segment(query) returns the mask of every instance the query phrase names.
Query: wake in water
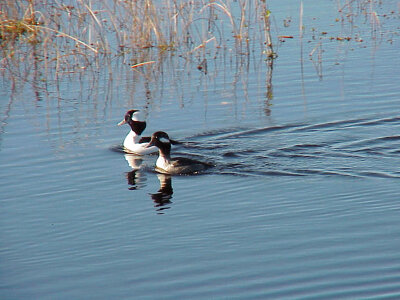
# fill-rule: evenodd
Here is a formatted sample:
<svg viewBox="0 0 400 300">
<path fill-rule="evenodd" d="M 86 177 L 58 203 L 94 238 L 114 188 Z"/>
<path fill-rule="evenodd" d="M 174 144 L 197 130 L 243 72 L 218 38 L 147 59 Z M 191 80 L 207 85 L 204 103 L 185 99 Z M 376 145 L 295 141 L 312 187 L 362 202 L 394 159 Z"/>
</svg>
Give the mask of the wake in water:
<svg viewBox="0 0 400 300">
<path fill-rule="evenodd" d="M 400 178 L 400 173 L 398 167 L 400 163 L 400 134 L 400 117 L 389 117 L 387 118 L 364 118 L 348 120 L 340 120 L 314 124 L 293 124 L 252 129 L 244 128 L 233 128 L 201 133 L 188 138 L 189 142 L 183 145 L 186 150 L 216 161 L 217 167 L 216 172 L 223 174 L 265 176 L 300 176 L 311 175 L 361 177 L 377 177 Z"/>
</svg>

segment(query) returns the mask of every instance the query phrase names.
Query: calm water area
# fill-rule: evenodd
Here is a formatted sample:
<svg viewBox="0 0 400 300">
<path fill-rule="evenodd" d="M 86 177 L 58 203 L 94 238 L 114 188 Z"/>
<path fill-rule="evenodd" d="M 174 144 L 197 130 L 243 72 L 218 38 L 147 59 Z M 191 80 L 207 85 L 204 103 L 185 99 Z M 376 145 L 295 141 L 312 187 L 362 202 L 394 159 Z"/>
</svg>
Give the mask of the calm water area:
<svg viewBox="0 0 400 300">
<path fill-rule="evenodd" d="M 0 299 L 383 299 L 400 298 L 400 2 L 388 1 L 373 7 L 380 21 L 374 25 L 367 14 L 341 23 L 336 1 L 325 0 L 317 6 L 304 0 L 304 36 L 299 36 L 299 4 L 292 1 L 269 1 L 269 7 L 273 15 L 273 42 L 278 56 L 270 66 L 256 43 L 249 55 L 239 55 L 229 47 L 216 56 L 206 54 L 207 70 L 199 70 L 196 58 L 188 62 L 176 55 L 167 57 L 160 68 L 146 66 L 136 72 L 116 58 L 109 69 L 101 66 L 85 73 L 65 76 L 58 83 L 24 83 L 14 90 L 8 76 L 1 79 L 0 107 Z M 136 157 L 122 152 L 121 145 L 129 129 L 116 126 L 127 110 L 140 108 L 147 122 L 146 135 L 161 129 L 182 143 L 173 149 L 173 155 L 193 157 L 216 164 L 214 168 L 202 175 L 168 177 L 153 171 L 157 156 Z M 141 75 L 146 69 L 155 69 L 150 78 Z"/>
</svg>

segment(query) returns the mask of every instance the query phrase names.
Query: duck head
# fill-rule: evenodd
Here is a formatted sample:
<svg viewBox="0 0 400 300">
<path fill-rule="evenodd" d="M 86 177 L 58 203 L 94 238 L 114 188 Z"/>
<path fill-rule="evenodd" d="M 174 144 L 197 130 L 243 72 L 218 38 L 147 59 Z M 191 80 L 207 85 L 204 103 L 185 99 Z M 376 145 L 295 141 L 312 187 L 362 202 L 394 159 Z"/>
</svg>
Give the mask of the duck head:
<svg viewBox="0 0 400 300">
<path fill-rule="evenodd" d="M 154 133 L 153 133 L 150 141 L 147 147 L 155 146 L 159 148 L 160 152 L 164 155 L 168 155 L 170 154 L 171 144 L 170 138 L 169 138 L 168 134 L 162 131 L 158 131 Z"/>
<path fill-rule="evenodd" d="M 137 135 L 141 135 L 141 133 L 145 130 L 146 126 L 146 122 L 142 121 L 138 121 L 136 117 L 135 118 L 135 114 L 139 112 L 139 110 L 130 110 L 126 112 L 126 113 L 123 120 L 116 125 L 120 126 L 125 124 L 129 124 L 133 132 L 134 131 Z"/>
<path fill-rule="evenodd" d="M 127 123 L 130 124 L 133 120 L 132 118 L 135 113 L 139 111 L 140 110 L 131 110 L 127 111 L 125 115 L 123 120 L 116 125 L 120 126 L 123 125 Z"/>
</svg>

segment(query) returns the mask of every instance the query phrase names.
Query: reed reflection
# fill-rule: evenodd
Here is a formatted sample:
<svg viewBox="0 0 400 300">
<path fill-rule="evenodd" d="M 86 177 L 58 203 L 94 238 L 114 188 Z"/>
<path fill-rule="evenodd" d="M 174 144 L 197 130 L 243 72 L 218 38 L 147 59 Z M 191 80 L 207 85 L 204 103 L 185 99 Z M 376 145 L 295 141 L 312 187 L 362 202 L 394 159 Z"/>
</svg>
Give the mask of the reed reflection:
<svg viewBox="0 0 400 300">
<path fill-rule="evenodd" d="M 270 116 L 271 114 L 271 102 L 273 98 L 273 87 L 272 83 L 273 67 L 274 60 L 271 58 L 266 61 L 267 68 L 266 77 L 266 90 L 264 104 L 264 112 L 266 116 Z"/>
</svg>

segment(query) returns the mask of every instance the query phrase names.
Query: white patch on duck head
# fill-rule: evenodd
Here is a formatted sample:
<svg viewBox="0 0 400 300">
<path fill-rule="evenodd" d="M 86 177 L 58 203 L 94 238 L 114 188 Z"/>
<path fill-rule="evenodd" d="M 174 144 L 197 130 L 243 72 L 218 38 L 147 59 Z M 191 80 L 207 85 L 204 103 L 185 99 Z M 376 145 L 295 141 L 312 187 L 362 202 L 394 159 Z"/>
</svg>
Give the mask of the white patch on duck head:
<svg viewBox="0 0 400 300">
<path fill-rule="evenodd" d="M 141 112 L 139 111 L 137 111 L 133 113 L 132 112 L 131 119 L 134 121 L 143 121 L 144 119 Z"/>
<path fill-rule="evenodd" d="M 168 138 L 164 137 L 160 137 L 159 140 L 161 143 L 170 143 L 170 140 Z"/>
</svg>

